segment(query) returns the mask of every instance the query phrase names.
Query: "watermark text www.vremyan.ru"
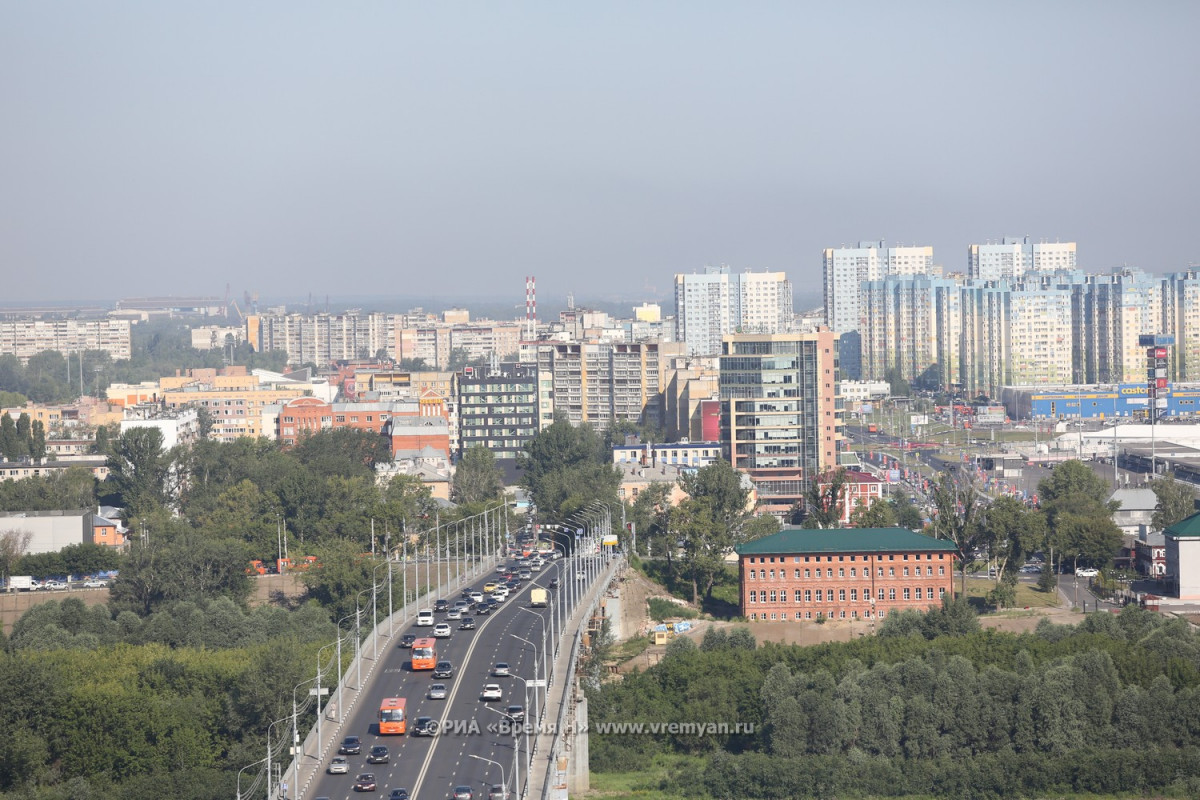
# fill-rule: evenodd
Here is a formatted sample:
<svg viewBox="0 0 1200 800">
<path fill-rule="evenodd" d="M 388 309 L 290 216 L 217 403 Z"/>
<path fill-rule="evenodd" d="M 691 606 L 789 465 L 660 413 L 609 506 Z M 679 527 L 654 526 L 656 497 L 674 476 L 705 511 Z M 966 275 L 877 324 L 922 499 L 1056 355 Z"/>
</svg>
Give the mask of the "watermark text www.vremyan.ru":
<svg viewBox="0 0 1200 800">
<path fill-rule="evenodd" d="M 736 735 L 752 735 L 755 731 L 755 723 L 693 722 L 632 722 L 598 722 L 582 727 L 571 724 L 564 726 L 563 733 L 570 734 L 578 732 L 602 735 L 662 735 L 685 736 Z M 503 721 L 481 725 L 477 719 L 461 719 L 430 723 L 429 733 L 437 735 L 480 735 L 485 733 L 500 735 L 521 735 L 558 734 L 558 726 L 553 723 L 538 725 L 527 722 Z"/>
</svg>

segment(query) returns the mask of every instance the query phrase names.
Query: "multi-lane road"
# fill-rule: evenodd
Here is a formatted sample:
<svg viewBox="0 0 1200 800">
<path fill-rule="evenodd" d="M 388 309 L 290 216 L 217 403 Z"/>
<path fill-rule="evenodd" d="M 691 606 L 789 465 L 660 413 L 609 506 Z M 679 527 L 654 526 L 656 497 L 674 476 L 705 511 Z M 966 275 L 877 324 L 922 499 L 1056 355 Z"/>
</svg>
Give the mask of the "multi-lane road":
<svg viewBox="0 0 1200 800">
<path fill-rule="evenodd" d="M 342 727 L 341 734 L 362 736 L 362 754 L 349 756 L 349 774 L 330 775 L 325 772 L 336 745 L 321 766 L 322 774 L 306 789 L 305 797 L 345 800 L 352 798 L 388 798 L 394 789 L 405 788 L 414 800 L 451 797 L 456 786 L 470 786 L 476 798 L 487 798 L 491 785 L 506 783 L 511 793 L 518 777 L 514 772 L 514 748 L 519 748 L 518 769 L 521 784 L 527 781 L 526 770 L 529 758 L 525 745 L 533 738 L 506 732 L 505 708 L 521 704 L 532 724 L 535 692 L 540 701 L 544 691 L 535 685 L 527 689 L 524 682 L 542 678 L 542 632 L 552 657 L 551 617 L 560 592 L 551 589 L 549 608 L 529 608 L 530 586 L 547 587 L 554 578 L 562 588 L 568 579 L 566 558 L 547 563 L 488 616 L 473 615 L 477 628 L 459 631 L 459 621 L 447 619 L 445 613 L 435 614 L 435 622 L 449 622 L 454 633 L 450 639 L 438 639 L 437 658 L 452 661 L 455 670 L 451 679 L 433 679 L 431 671 L 411 671 L 410 650 L 397 647 L 402 632 L 432 637 L 432 628 L 415 626 L 398 632 L 390 649 L 381 662 L 375 677 Z M 409 735 L 379 735 L 377 720 L 379 706 L 384 697 L 406 697 Z M 441 729 L 435 737 L 411 736 L 414 721 L 424 715 L 437 720 Z M 372 745 L 385 744 L 390 750 L 389 764 L 366 764 L 366 757 Z M 379 786 L 374 792 L 355 792 L 354 781 L 359 773 L 373 773 Z M 500 684 L 503 695 L 499 701 L 481 702 L 480 693 L 486 683 Z M 430 700 L 427 693 L 432 683 L 446 683 L 447 699 Z M 509 663 L 512 677 L 494 677 L 490 674 L 497 661 Z M 471 584 L 476 591 L 497 578 L 496 572 Z M 460 597 L 446 597 L 451 606 Z"/>
</svg>

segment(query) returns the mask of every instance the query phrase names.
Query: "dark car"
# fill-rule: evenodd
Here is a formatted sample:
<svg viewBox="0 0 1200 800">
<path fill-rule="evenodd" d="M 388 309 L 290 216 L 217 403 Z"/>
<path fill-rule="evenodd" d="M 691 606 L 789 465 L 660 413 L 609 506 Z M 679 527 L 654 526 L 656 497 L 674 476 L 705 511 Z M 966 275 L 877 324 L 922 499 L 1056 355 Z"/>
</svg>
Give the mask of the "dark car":
<svg viewBox="0 0 1200 800">
<path fill-rule="evenodd" d="M 346 736 L 339 747 L 338 753 L 342 755 L 356 755 L 360 754 L 362 745 L 360 737 L 356 736 Z"/>
<path fill-rule="evenodd" d="M 379 745 L 372 747 L 366 759 L 367 763 L 376 764 L 388 763 L 390 760 L 390 754 L 387 746 Z"/>
<path fill-rule="evenodd" d="M 408 790 L 404 788 L 397 788 L 392 789 L 388 797 L 388 800 L 410 800 L 410 795 Z"/>
<path fill-rule="evenodd" d="M 474 794 L 470 786 L 461 785 L 455 787 L 451 795 L 454 800 L 473 800 Z"/>
<path fill-rule="evenodd" d="M 377 783 L 374 775 L 369 773 L 358 774 L 353 789 L 358 792 L 369 791 L 377 791 Z"/>
<path fill-rule="evenodd" d="M 446 660 L 444 661 L 438 661 L 435 666 L 432 677 L 437 678 L 450 678 L 453 674 L 453 667 L 452 662 Z"/>
<path fill-rule="evenodd" d="M 552 578 L 548 584 L 548 588 L 553 589 L 557 587 L 559 582 L 557 578 Z"/>
<path fill-rule="evenodd" d="M 490 603 L 485 602 L 478 605 L 474 613 L 479 616 L 484 616 L 488 615 L 491 611 L 493 607 Z"/>
<path fill-rule="evenodd" d="M 519 589 L 521 585 L 521 580 L 517 578 L 513 578 L 506 583 L 506 585 L 509 589 L 514 590 Z"/>
<path fill-rule="evenodd" d="M 460 630 L 473 630 L 476 626 L 473 617 L 468 616 L 462 618 L 459 626 Z"/>
<path fill-rule="evenodd" d="M 402 648 L 411 648 L 417 637 L 415 634 L 404 634 L 400 640 L 399 646 Z"/>
<path fill-rule="evenodd" d="M 433 607 L 434 612 L 445 612 L 449 610 L 449 602 L 443 599 L 438 599 L 435 603 Z"/>
<path fill-rule="evenodd" d="M 411 736 L 434 736 L 437 732 L 437 724 L 430 716 L 419 716 L 416 720 L 413 726 Z"/>
<path fill-rule="evenodd" d="M 488 597 L 486 608 L 493 611 L 500 606 L 500 602 L 493 597 Z"/>
</svg>

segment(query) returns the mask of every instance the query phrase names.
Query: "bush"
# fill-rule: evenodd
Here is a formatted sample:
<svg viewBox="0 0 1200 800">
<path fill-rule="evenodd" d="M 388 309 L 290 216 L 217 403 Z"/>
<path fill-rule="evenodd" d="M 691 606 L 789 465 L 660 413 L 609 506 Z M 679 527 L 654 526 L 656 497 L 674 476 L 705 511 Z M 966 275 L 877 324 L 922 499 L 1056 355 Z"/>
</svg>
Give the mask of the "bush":
<svg viewBox="0 0 1200 800">
<path fill-rule="evenodd" d="M 694 619 L 699 615 L 697 611 L 689 607 L 681 606 L 662 598 L 650 598 L 647 602 L 649 609 L 649 613 L 652 619 L 659 622 L 669 618 Z"/>
</svg>

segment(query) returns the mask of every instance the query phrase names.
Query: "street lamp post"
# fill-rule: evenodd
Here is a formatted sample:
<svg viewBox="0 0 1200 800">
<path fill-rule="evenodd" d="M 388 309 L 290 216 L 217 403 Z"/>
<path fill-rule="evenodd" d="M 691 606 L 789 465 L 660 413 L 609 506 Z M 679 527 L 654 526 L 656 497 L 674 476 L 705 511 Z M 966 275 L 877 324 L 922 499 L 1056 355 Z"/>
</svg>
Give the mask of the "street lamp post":
<svg viewBox="0 0 1200 800">
<path fill-rule="evenodd" d="M 532 763 L 533 754 L 530 742 L 532 727 L 525 724 L 525 755 L 529 762 L 526 766 L 526 784 L 528 784 Z M 529 699 L 529 686 L 527 681 L 515 673 L 511 676 L 522 682 L 524 688 L 525 702 L 525 709 L 530 708 Z M 516 787 L 518 797 L 525 797 L 527 793 L 527 789 L 518 783 Z"/>
<path fill-rule="evenodd" d="M 342 639 L 342 630 L 341 626 L 343 622 L 349 619 L 351 615 L 347 615 L 337 622 L 338 631 L 338 637 L 336 643 L 336 655 L 338 675 L 338 684 L 337 689 L 338 693 L 337 708 L 338 715 L 337 720 L 340 724 L 343 720 L 343 702 L 342 687 L 344 682 L 342 672 L 342 655 L 341 651 Z"/>
<path fill-rule="evenodd" d="M 520 797 L 520 782 L 519 737 L 513 736 L 512 740 L 513 744 L 513 754 L 514 794 Z M 506 713 L 485 704 L 484 708 L 500 715 L 507 720 L 512 720 Z"/>
<path fill-rule="evenodd" d="M 538 652 L 537 645 L 533 642 L 522 637 L 509 633 L 511 637 L 527 644 L 533 649 L 534 657 L 534 680 L 537 681 L 538 675 Z M 544 703 L 545 671 L 545 660 L 543 657 L 542 662 L 542 678 L 541 682 L 543 687 L 543 701 Z M 535 682 L 533 698 L 534 698 L 534 705 L 538 706 L 537 687 Z M 527 694 L 526 699 L 528 708 L 528 685 L 526 685 Z M 545 651 L 543 643 L 543 656 Z M 524 683 L 524 679 L 516 676 L 521 679 Z M 540 718 L 540 712 L 537 716 Z"/>
<path fill-rule="evenodd" d="M 340 652 L 340 630 L 339 635 L 338 642 L 329 644 L 322 647 L 318 650 L 317 661 L 316 688 L 316 725 L 318 748 L 320 748 L 321 736 L 321 720 L 323 715 L 321 706 L 322 688 L 321 682 L 322 674 L 322 670 L 321 653 L 328 648 L 337 646 Z M 324 693 L 328 693 L 327 687 Z M 339 705 L 339 715 L 340 713 L 340 703 Z"/>
<path fill-rule="evenodd" d="M 542 615 L 527 608 L 522 607 L 518 607 L 519 610 L 531 615 L 535 617 L 541 625 L 543 662 L 542 679 L 549 686 L 548 662 L 547 639 L 547 625 L 545 619 Z M 553 632 L 551 632 L 551 639 L 553 639 Z M 545 702 L 545 698 L 543 698 L 543 703 Z"/>
<path fill-rule="evenodd" d="M 287 716 L 271 723 L 268 727 L 267 736 L 267 755 L 265 759 L 267 768 L 266 795 L 266 800 L 274 800 L 274 793 L 272 790 L 273 771 L 271 739 L 271 731 L 275 725 L 282 723 L 286 723 L 291 721 Z"/>
<path fill-rule="evenodd" d="M 486 762 L 499 768 L 501 772 L 502 784 L 506 797 L 508 794 L 508 786 L 504 771 L 503 765 L 498 762 L 492 760 L 475 754 L 468 754 L 470 758 Z"/>
<path fill-rule="evenodd" d="M 240 787 L 240 782 L 243 772 L 247 769 L 264 763 L 268 759 L 263 759 L 247 765 L 240 769 L 237 776 L 236 785 L 236 796 L 237 800 L 242 800 L 242 795 Z M 268 776 L 267 784 L 269 789 L 270 781 Z"/>
<path fill-rule="evenodd" d="M 295 686 L 293 690 L 292 711 L 292 741 L 293 773 L 294 787 L 298 797 L 299 787 L 299 778 L 300 760 L 302 756 L 298 726 L 298 712 L 296 698 L 296 693 L 300 686 L 302 686 L 313 681 L 313 679 L 309 679 L 301 682 Z"/>
</svg>

